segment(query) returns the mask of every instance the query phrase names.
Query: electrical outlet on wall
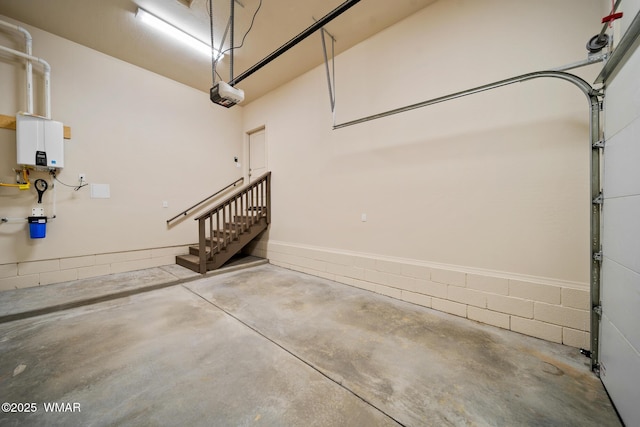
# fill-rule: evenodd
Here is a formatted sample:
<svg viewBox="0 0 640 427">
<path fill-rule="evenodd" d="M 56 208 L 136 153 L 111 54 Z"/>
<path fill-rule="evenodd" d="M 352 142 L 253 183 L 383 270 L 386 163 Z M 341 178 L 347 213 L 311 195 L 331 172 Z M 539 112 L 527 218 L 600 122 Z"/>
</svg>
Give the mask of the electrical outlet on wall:
<svg viewBox="0 0 640 427">
<path fill-rule="evenodd" d="M 84 173 L 79 173 L 79 179 L 80 183 L 85 183 L 86 181 L 86 174 Z"/>
</svg>

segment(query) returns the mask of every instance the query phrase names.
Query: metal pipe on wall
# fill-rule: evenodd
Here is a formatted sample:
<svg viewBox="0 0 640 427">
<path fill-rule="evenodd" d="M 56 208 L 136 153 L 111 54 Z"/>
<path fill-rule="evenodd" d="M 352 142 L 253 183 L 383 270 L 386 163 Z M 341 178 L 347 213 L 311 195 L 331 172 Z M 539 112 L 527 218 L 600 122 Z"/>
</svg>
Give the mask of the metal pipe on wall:
<svg viewBox="0 0 640 427">
<path fill-rule="evenodd" d="M 28 30 L 21 26 L 10 23 L 0 20 L 0 25 L 15 31 L 22 33 L 25 39 L 25 53 L 30 56 L 32 56 L 32 37 Z M 32 64 L 31 60 L 27 60 L 26 66 L 27 90 L 27 111 L 29 114 L 33 114 L 33 87 L 32 68 Z"/>
<path fill-rule="evenodd" d="M 0 51 L 2 51 L 42 64 L 44 68 L 45 97 L 45 116 L 47 119 L 51 119 L 51 112 L 50 89 L 50 74 L 51 68 L 48 62 L 41 58 L 26 54 L 22 52 L 2 46 L 0 46 Z"/>
<path fill-rule="evenodd" d="M 598 353 L 600 312 L 600 272 L 601 264 L 600 260 L 601 248 L 600 234 L 601 218 L 601 179 L 600 174 L 601 152 L 600 100 L 601 92 L 595 89 L 587 82 L 579 77 L 572 74 L 559 71 L 539 71 L 517 76 L 481 86 L 446 95 L 410 105 L 339 124 L 334 124 L 334 130 L 363 123 L 381 118 L 475 94 L 513 84 L 540 78 L 555 78 L 567 81 L 579 88 L 585 95 L 589 103 L 590 113 L 590 140 L 591 144 L 590 185 L 591 206 L 590 213 L 590 243 L 591 247 L 590 270 L 590 283 L 591 305 L 590 315 L 591 323 L 591 367 L 594 372 L 599 373 L 599 357 Z"/>
</svg>

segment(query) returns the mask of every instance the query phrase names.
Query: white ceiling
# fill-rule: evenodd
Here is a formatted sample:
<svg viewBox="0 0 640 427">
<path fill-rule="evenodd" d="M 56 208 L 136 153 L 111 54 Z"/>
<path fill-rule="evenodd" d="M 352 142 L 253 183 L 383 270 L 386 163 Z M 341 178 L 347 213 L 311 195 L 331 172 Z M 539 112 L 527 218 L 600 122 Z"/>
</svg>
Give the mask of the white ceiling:
<svg viewBox="0 0 640 427">
<path fill-rule="evenodd" d="M 0 14 L 39 28 L 206 92 L 212 85 L 211 59 L 176 42 L 135 19 L 135 12 L 139 6 L 205 41 L 210 41 L 210 27 L 208 11 L 208 0 L 0 0 Z M 344 2 L 343 0 L 263 0 L 253 28 L 246 38 L 244 46 L 234 51 L 234 77 L 238 75 L 278 48 Z M 324 28 L 336 38 L 336 55 L 437 0 L 362 0 Z M 255 99 L 324 62 L 320 32 L 314 34 L 242 82 L 237 86 L 245 91 L 245 104 Z M 239 45 L 261 0 L 235 0 L 235 46 Z M 230 10 L 230 0 L 213 0 L 214 30 L 214 45 L 219 45 L 228 22 Z M 218 71 L 224 80 L 229 81 L 229 54 L 218 66 Z M 229 47 L 229 37 L 226 38 L 225 49 Z"/>
</svg>

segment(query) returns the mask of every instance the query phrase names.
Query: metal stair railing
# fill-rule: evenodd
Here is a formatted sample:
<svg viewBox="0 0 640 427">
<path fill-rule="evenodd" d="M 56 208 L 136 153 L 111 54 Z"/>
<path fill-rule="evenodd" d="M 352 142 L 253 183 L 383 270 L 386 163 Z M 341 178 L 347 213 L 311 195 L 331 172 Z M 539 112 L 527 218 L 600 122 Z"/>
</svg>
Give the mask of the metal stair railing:
<svg viewBox="0 0 640 427">
<path fill-rule="evenodd" d="M 199 206 L 228 189 L 235 186 L 240 183 L 244 181 L 244 177 L 241 177 L 232 183 L 228 185 L 211 195 L 183 211 L 166 221 L 167 224 L 171 223 L 174 220 L 182 216 L 186 216 L 189 211 Z"/>
</svg>

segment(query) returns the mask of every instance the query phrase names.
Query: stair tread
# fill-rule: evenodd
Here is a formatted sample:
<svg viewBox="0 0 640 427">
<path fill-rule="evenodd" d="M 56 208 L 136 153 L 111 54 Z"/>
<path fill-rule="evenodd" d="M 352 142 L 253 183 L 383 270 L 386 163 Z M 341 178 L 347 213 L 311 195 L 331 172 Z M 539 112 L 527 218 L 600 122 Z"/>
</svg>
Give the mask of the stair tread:
<svg viewBox="0 0 640 427">
<path fill-rule="evenodd" d="M 184 254 L 182 255 L 177 255 L 177 258 L 179 258 L 189 262 L 199 263 L 199 257 L 195 255 L 189 254 Z"/>
<path fill-rule="evenodd" d="M 199 249 L 199 245 L 197 244 L 193 245 L 188 246 L 191 248 Z M 205 251 L 209 252 L 211 249 L 211 247 L 207 245 L 205 245 Z"/>
<path fill-rule="evenodd" d="M 194 253 L 190 252 L 190 254 L 193 255 L 198 256 L 199 250 L 200 250 L 199 245 L 193 245 L 189 246 L 189 249 L 193 251 L 197 251 L 197 253 Z M 210 253 L 212 249 L 211 246 L 205 246 L 205 253 Z"/>
<path fill-rule="evenodd" d="M 206 270 L 208 271 L 217 269 L 222 265 L 232 256 L 240 251 L 248 242 L 252 240 L 264 230 L 268 227 L 265 214 L 251 216 L 248 218 L 254 222 L 242 231 L 236 232 L 235 228 L 236 223 L 226 223 L 225 227 L 221 228 L 219 234 L 217 230 L 213 230 L 214 237 L 209 236 L 205 239 L 206 243 L 205 249 L 211 258 L 207 262 Z M 176 256 L 176 262 L 181 265 L 191 269 L 196 272 L 200 272 L 200 259 L 198 255 L 200 249 L 199 245 L 191 245 L 188 250 L 192 253 Z M 224 243 L 224 248 L 219 252 L 217 252 L 217 246 Z M 241 224 L 236 217 L 237 224 Z M 215 254 L 211 255 L 212 250 Z"/>
</svg>

